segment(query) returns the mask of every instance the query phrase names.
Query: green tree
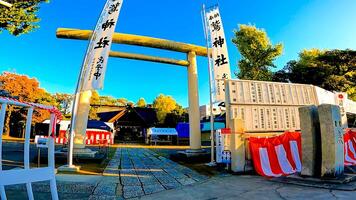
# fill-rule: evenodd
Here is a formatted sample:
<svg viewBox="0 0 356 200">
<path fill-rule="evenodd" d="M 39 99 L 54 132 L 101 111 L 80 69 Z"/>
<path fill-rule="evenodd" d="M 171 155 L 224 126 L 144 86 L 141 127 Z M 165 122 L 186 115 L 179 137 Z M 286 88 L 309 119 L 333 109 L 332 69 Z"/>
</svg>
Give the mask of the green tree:
<svg viewBox="0 0 356 200">
<path fill-rule="evenodd" d="M 293 60 L 288 62 L 286 66 L 275 74 L 274 80 L 279 81 L 284 81 L 296 83 L 312 84 L 323 88 L 330 91 L 338 91 L 347 92 L 350 99 L 356 100 L 356 51 L 350 50 L 335 50 L 323 51 L 316 49 L 312 49 L 310 50 L 304 50 L 299 54 L 299 58 L 297 61 Z"/>
<path fill-rule="evenodd" d="M 97 112 L 98 108 L 97 106 L 101 105 L 100 102 L 100 97 L 97 91 L 93 90 L 92 93 L 92 95 L 90 101 L 90 106 L 91 104 L 88 117 L 91 120 L 97 120 L 100 118 L 97 116 Z M 94 105 L 96 106 L 93 106 Z"/>
<path fill-rule="evenodd" d="M 137 101 L 136 106 L 138 107 L 142 107 L 142 108 L 146 107 L 146 102 L 144 98 L 141 98 Z"/>
<path fill-rule="evenodd" d="M 283 48 L 283 44 L 272 45 L 266 33 L 263 29 L 259 29 L 254 26 L 248 25 L 239 25 L 239 30 L 234 30 L 235 38 L 232 39 L 232 41 L 236 46 L 241 55 L 241 59 L 238 61 L 239 71 L 238 73 L 235 72 L 238 78 L 243 79 L 268 81 L 272 80 L 273 74 L 270 69 L 272 67 L 274 68 L 275 66 L 273 62 L 278 56 L 282 54 Z"/>
<path fill-rule="evenodd" d="M 170 96 L 161 94 L 157 96 L 153 102 L 153 108 L 155 108 L 157 113 L 157 118 L 160 123 L 164 123 L 164 121 L 166 117 L 167 114 L 172 112 L 176 109 L 177 105 L 175 99 Z"/>
<path fill-rule="evenodd" d="M 107 105 L 112 106 L 117 105 L 117 99 L 113 98 L 115 97 L 109 96 L 100 96 L 99 99 L 99 104 L 102 105 Z"/>
<path fill-rule="evenodd" d="M 4 30 L 8 30 L 11 34 L 16 36 L 33 31 L 33 29 L 40 27 L 36 23 L 40 21 L 37 15 L 37 11 L 38 11 L 40 7 L 40 3 L 44 2 L 48 2 L 48 0 L 27 0 L 25 1 L 13 0 L 7 2 L 13 3 L 13 6 L 9 8 L 4 6 L 0 6 L 0 33 Z"/>
<path fill-rule="evenodd" d="M 92 105 L 89 112 L 89 119 L 96 120 L 98 120 L 99 119 L 97 115 L 98 107 L 103 106 L 133 106 L 134 104 L 133 102 L 129 102 L 128 100 L 124 98 L 120 98 L 116 99 L 114 97 L 110 96 L 100 96 L 98 92 L 94 90 L 93 92 L 92 90 L 92 94 L 90 102 L 91 106 Z"/>
<path fill-rule="evenodd" d="M 164 120 L 164 126 L 167 127 L 175 128 L 177 126 L 178 122 L 186 122 L 190 119 L 188 119 L 188 115 L 187 110 L 183 109 L 181 105 L 177 104 L 176 103 L 176 107 L 172 112 L 168 113 L 167 114 Z"/>
<path fill-rule="evenodd" d="M 53 95 L 54 98 L 57 103 L 57 107 L 61 112 L 62 114 L 66 119 L 69 118 L 69 117 L 71 110 L 70 111 L 71 107 L 70 108 L 73 99 L 72 95 L 63 93 L 55 93 L 57 94 Z"/>
</svg>

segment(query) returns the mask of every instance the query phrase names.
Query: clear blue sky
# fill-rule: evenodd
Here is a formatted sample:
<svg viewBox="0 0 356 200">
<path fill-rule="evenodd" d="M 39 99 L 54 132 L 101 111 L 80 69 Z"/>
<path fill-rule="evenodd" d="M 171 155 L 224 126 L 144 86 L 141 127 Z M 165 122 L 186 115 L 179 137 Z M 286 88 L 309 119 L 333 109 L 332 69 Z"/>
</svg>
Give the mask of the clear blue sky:
<svg viewBox="0 0 356 200">
<path fill-rule="evenodd" d="M 257 0 L 253 1 L 243 0 L 220 0 L 220 7 L 229 49 L 230 63 L 232 72 L 237 69 L 238 52 L 231 42 L 233 35 L 233 29 L 237 28 L 237 24 L 254 24 L 258 27 L 266 30 L 273 43 L 282 42 L 285 47 L 283 55 L 276 62 L 278 68 L 282 68 L 287 61 L 297 58 L 299 52 L 305 48 L 325 48 L 330 49 L 339 48 L 343 49 L 347 48 L 356 49 L 356 1 L 352 0 L 337 1 L 333 0 L 300 0 L 296 1 L 274 0 Z M 18 37 L 11 36 L 6 32 L 0 34 L 0 70 L 15 72 L 37 78 L 43 88 L 52 93 L 58 92 L 73 93 L 82 61 L 87 47 L 87 41 L 78 41 L 58 39 L 54 36 L 58 27 L 89 29 L 93 29 L 99 14 L 104 4 L 105 0 L 90 1 L 86 0 L 51 0 L 50 4 L 43 4 L 39 13 L 41 20 L 39 29 L 32 33 Z M 195 0 L 158 0 L 154 1 L 138 0 L 124 0 L 116 31 L 162 38 L 201 45 L 205 44 L 200 12 L 202 3 L 212 4 L 217 1 Z M 98 92 L 102 95 L 110 95 L 117 98 L 124 97 L 135 102 L 141 97 L 145 98 L 147 102 L 151 102 L 160 93 L 171 95 L 182 105 L 187 106 L 187 72 L 185 68 L 176 66 L 115 58 L 110 58 L 105 83 L 104 90 Z M 185 59 L 185 55 L 166 51 L 122 45 L 112 45 L 114 50 Z M 208 79 L 206 58 L 199 57 L 198 61 L 200 104 L 208 103 Z"/>
</svg>

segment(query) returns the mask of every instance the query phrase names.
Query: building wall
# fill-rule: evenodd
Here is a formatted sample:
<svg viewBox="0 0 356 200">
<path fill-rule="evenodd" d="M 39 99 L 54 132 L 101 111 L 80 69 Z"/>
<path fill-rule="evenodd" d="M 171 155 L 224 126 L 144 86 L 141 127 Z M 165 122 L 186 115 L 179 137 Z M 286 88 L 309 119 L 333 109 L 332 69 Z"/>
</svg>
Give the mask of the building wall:
<svg viewBox="0 0 356 200">
<path fill-rule="evenodd" d="M 210 117 L 210 105 L 204 105 L 200 106 L 199 111 L 200 109 L 200 119 L 206 118 Z M 217 106 L 213 106 L 213 114 L 216 115 L 220 115 L 222 112 L 221 108 Z"/>
</svg>

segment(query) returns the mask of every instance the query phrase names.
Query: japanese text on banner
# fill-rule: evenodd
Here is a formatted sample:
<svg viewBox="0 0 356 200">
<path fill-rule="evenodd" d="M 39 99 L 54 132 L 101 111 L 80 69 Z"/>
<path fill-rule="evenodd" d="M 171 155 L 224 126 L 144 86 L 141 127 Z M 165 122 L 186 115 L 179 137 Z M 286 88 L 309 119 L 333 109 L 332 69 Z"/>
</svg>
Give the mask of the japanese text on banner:
<svg viewBox="0 0 356 200">
<path fill-rule="evenodd" d="M 102 89 L 106 70 L 107 62 L 109 54 L 112 41 L 112 37 L 117 23 L 118 18 L 121 8 L 123 0 L 107 0 L 107 1 L 97 23 L 89 44 L 86 55 L 84 60 L 83 73 L 83 84 L 81 90 L 82 91 L 97 89 Z"/>
<path fill-rule="evenodd" d="M 213 67 L 213 71 L 215 86 L 215 101 L 225 101 L 225 92 L 224 79 L 230 79 L 231 77 L 230 67 L 230 63 L 228 55 L 227 45 L 222 22 L 218 6 L 206 13 L 207 23 L 210 32 L 210 36 L 212 51 Z"/>
</svg>

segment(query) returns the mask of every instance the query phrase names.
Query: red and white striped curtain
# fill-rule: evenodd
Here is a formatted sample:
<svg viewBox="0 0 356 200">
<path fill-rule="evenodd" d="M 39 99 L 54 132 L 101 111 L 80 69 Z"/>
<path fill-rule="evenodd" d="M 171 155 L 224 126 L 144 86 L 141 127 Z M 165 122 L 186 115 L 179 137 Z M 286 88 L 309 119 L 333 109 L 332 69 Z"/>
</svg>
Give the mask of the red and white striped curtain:
<svg viewBox="0 0 356 200">
<path fill-rule="evenodd" d="M 301 134 L 297 132 L 287 132 L 282 135 L 269 138 L 258 138 L 252 137 L 249 139 L 251 155 L 255 170 L 260 175 L 268 177 L 277 177 L 292 174 L 296 172 L 300 172 L 302 168 L 301 161 Z"/>
<path fill-rule="evenodd" d="M 345 162 L 345 166 L 347 166 L 356 165 L 356 132 L 354 132 L 350 130 L 349 130 L 345 133 L 344 138 L 344 146 Z"/>
<path fill-rule="evenodd" d="M 255 170 L 259 175 L 267 177 L 276 177 L 289 175 L 301 171 L 302 167 L 301 160 L 302 153 L 301 152 L 301 132 L 287 132 L 282 135 L 270 138 L 257 138 L 253 137 L 249 138 L 249 145 L 254 166 Z M 345 166 L 349 166 L 356 165 L 356 132 L 349 130 L 348 129 L 344 135 L 344 152 Z"/>
</svg>

